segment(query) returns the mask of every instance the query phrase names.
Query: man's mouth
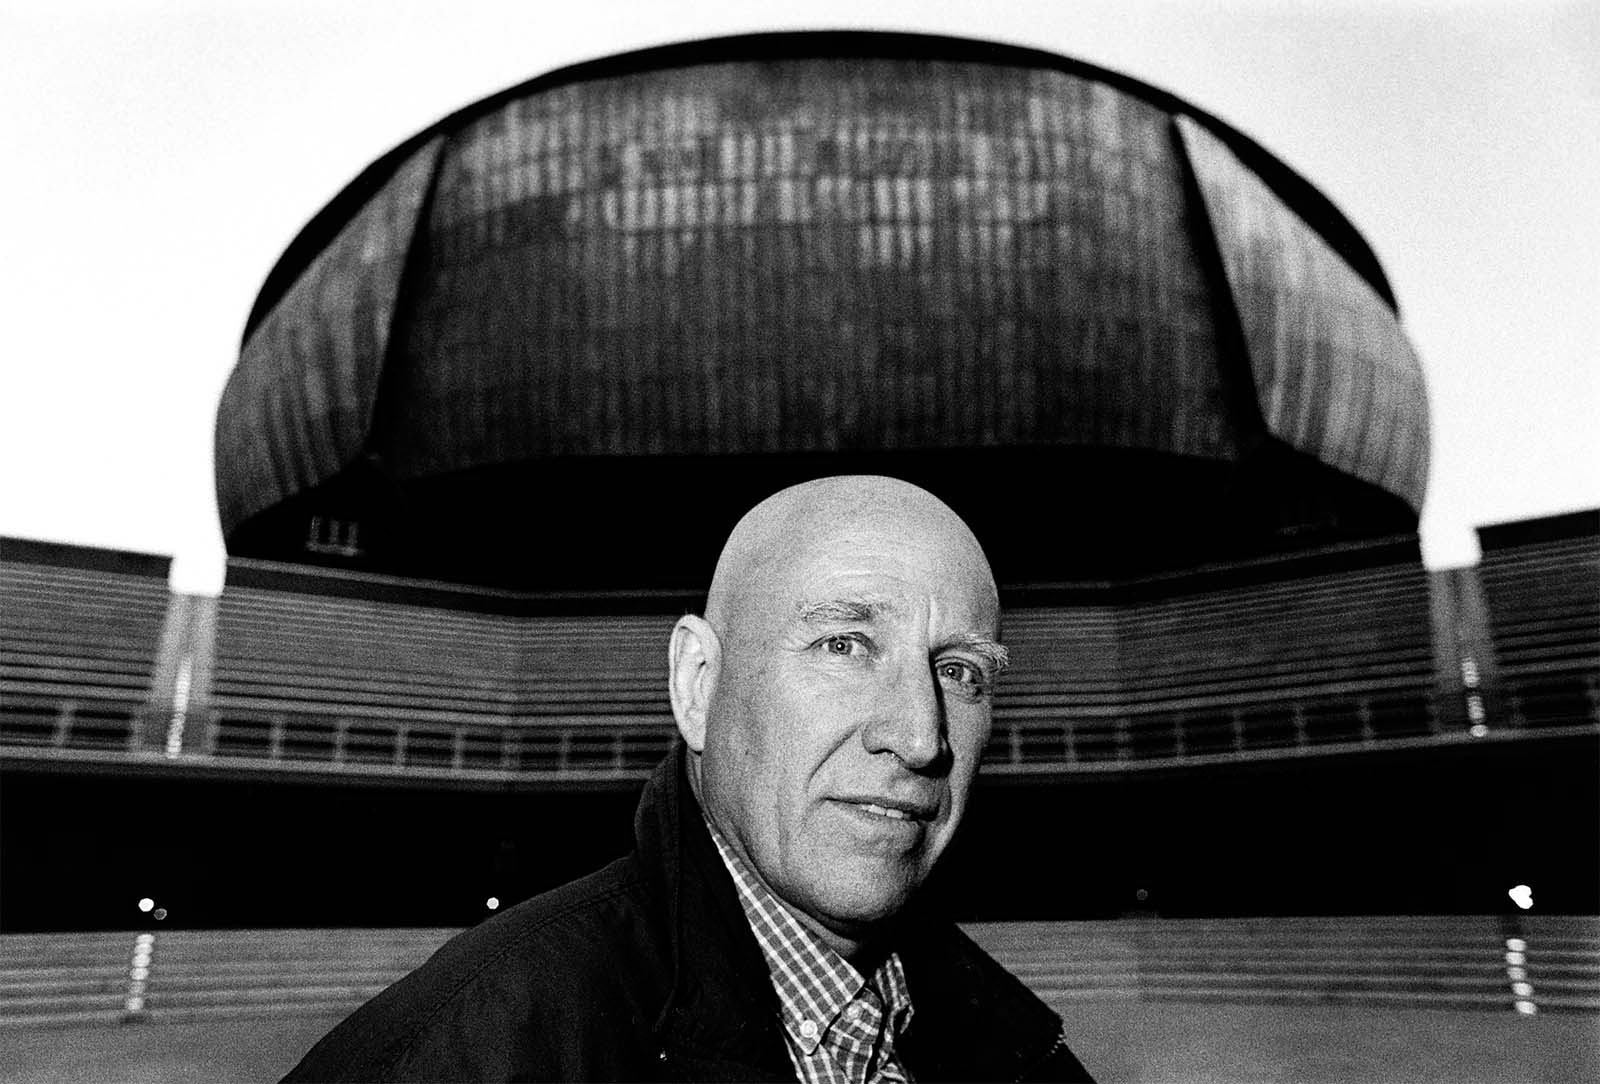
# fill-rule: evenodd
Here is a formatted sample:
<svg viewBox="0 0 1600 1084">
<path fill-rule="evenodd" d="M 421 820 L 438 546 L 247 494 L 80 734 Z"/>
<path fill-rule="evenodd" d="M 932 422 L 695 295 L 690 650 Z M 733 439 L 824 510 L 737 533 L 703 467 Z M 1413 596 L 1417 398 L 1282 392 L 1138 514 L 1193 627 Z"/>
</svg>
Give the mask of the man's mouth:
<svg viewBox="0 0 1600 1084">
<path fill-rule="evenodd" d="M 866 797 L 840 798 L 844 803 L 872 815 L 895 821 L 910 822 L 923 822 L 930 821 L 937 815 L 937 806 L 907 800 L 885 799 L 874 800 Z"/>
<path fill-rule="evenodd" d="M 863 809 L 870 813 L 896 820 L 913 820 L 911 814 L 901 810 L 870 803 L 857 803 L 858 807 Z"/>
</svg>

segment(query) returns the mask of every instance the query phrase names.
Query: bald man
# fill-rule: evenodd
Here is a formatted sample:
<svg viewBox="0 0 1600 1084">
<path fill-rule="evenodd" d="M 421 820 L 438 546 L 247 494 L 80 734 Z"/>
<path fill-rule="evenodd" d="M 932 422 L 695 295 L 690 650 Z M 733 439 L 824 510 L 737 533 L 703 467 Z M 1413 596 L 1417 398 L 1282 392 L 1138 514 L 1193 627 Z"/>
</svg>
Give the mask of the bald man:
<svg viewBox="0 0 1600 1084">
<path fill-rule="evenodd" d="M 757 505 L 735 526 L 717 563 L 704 615 L 680 618 L 669 644 L 669 695 L 682 742 L 647 783 L 635 820 L 636 850 L 594 874 L 523 903 L 446 944 L 426 964 L 357 1011 L 307 1054 L 288 1080 L 796 1080 L 807 1082 L 934 1080 L 1086 1080 L 1054 1013 L 950 924 L 918 906 L 918 894 L 961 822 L 989 729 L 993 687 L 1005 663 L 995 585 L 982 549 L 965 524 L 936 497 L 908 483 L 881 477 L 838 477 L 794 486 Z"/>
</svg>

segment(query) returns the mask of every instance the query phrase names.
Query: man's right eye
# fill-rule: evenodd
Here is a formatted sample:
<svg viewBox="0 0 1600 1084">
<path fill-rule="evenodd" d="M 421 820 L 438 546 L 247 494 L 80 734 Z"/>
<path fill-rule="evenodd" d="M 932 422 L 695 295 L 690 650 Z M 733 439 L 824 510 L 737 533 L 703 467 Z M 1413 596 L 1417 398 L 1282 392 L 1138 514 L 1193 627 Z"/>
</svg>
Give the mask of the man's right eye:
<svg viewBox="0 0 1600 1084">
<path fill-rule="evenodd" d="M 853 655 L 864 651 L 865 646 L 858 636 L 841 634 L 827 637 L 818 643 L 826 653 L 843 657 Z"/>
</svg>

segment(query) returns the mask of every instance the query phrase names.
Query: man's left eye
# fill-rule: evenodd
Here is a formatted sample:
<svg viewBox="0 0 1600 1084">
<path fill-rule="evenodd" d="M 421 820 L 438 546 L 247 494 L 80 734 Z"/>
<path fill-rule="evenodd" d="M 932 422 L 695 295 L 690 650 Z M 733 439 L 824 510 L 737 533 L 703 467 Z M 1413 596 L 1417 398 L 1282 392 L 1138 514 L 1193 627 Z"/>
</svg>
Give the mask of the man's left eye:
<svg viewBox="0 0 1600 1084">
<path fill-rule="evenodd" d="M 937 664 L 937 671 L 941 677 L 971 689 L 982 689 L 986 684 L 983 672 L 973 664 L 958 660 L 944 660 Z"/>
</svg>

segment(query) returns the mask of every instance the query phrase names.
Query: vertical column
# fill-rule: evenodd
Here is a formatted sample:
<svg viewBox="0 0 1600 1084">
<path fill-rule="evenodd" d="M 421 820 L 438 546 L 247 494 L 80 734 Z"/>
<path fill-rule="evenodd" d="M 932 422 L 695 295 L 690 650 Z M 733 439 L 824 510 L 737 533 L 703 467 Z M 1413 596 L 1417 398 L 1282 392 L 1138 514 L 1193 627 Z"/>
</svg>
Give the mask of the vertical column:
<svg viewBox="0 0 1600 1084">
<path fill-rule="evenodd" d="M 1513 998 L 1513 1007 L 1519 1014 L 1532 1015 L 1537 1014 L 1537 1005 L 1534 999 L 1534 989 L 1529 979 L 1527 964 L 1527 942 L 1522 936 L 1512 936 L 1505 939 L 1505 951 L 1506 974 Z"/>
<path fill-rule="evenodd" d="M 137 726 L 132 749 L 134 753 L 159 751 L 164 747 L 169 718 L 173 714 L 188 644 L 192 596 L 174 593 L 169 595 L 143 715 Z"/>
<path fill-rule="evenodd" d="M 1491 719 L 1490 698 L 1494 692 L 1496 668 L 1486 600 L 1478 569 L 1465 568 L 1433 573 L 1430 579 L 1437 680 L 1441 704 L 1447 706 L 1444 724 L 1458 723 L 1462 716 L 1472 737 L 1486 737 L 1492 725 L 1505 725 L 1503 720 Z"/>
<path fill-rule="evenodd" d="M 152 683 L 137 744 L 138 750 L 163 752 L 167 757 L 206 752 L 205 723 L 209 721 L 209 702 L 215 663 L 217 598 L 210 596 L 174 594 L 170 600 L 162 631 Z"/>
<path fill-rule="evenodd" d="M 136 938 L 130 964 L 128 990 L 124 1005 L 124 1020 L 142 1019 L 146 1010 L 146 998 L 155 942 L 154 934 L 147 932 L 139 934 Z"/>
</svg>

